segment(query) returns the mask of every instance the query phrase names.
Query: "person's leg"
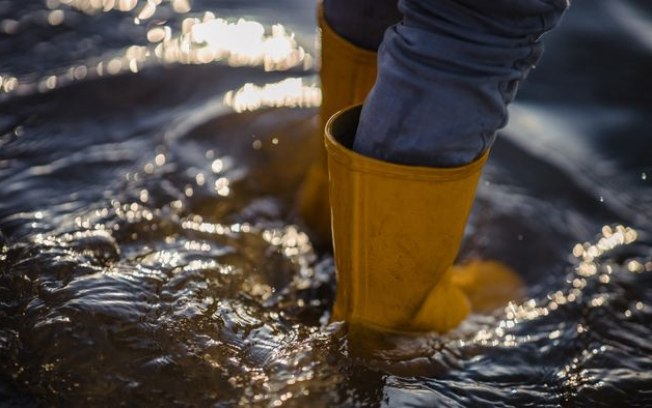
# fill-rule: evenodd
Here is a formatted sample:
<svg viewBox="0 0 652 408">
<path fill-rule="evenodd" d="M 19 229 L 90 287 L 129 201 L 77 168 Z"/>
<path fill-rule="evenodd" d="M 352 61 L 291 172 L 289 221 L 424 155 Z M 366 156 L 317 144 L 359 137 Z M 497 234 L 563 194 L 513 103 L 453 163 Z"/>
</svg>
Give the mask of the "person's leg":
<svg viewBox="0 0 652 408">
<path fill-rule="evenodd" d="M 335 256 L 338 279 L 337 297 L 333 312 L 334 319 L 390 331 L 446 331 L 456 326 L 476 304 L 468 301 L 469 296 L 484 299 L 488 283 L 500 282 L 505 294 L 518 280 L 515 275 L 495 262 L 467 268 L 466 281 L 458 280 L 450 268 L 457 254 L 480 175 L 497 130 L 507 123 L 507 104 L 513 99 L 518 85 L 541 55 L 540 35 L 556 23 L 567 5 L 566 1 L 546 0 L 400 0 L 400 8 L 404 15 L 403 22 L 389 29 L 379 50 L 378 78 L 362 108 L 350 109 L 333 117 L 326 127 Z"/>
<path fill-rule="evenodd" d="M 402 22 L 388 30 L 379 52 L 379 78 L 364 104 L 354 148 L 359 153 L 394 163 L 443 167 L 460 165 L 471 162 L 490 147 L 498 129 L 507 124 L 507 106 L 513 99 L 519 84 L 538 61 L 542 52 L 541 35 L 555 25 L 568 5 L 568 0 L 401 0 L 398 5 L 404 17 Z"/>
<path fill-rule="evenodd" d="M 363 101 L 376 80 L 377 72 L 377 50 L 382 40 L 386 29 L 400 21 L 401 16 L 398 10 L 397 0 L 323 0 L 319 18 L 319 24 L 322 34 L 321 82 L 322 88 L 322 102 L 320 113 L 322 120 L 321 132 L 326 122 L 334 113 L 343 108 Z"/>
<path fill-rule="evenodd" d="M 320 74 L 321 78 L 322 102 L 320 110 L 320 125 L 316 141 L 319 154 L 314 164 L 309 170 L 298 196 L 298 210 L 303 220 L 309 228 L 314 242 L 319 246 L 330 246 L 331 236 L 331 226 L 326 161 L 323 143 L 323 131 L 327 120 L 338 111 L 346 107 L 364 101 L 376 79 L 377 54 L 376 50 L 383 37 L 384 30 L 400 20 L 396 0 L 325 0 L 320 8 L 319 19 L 322 42 L 321 46 L 322 66 Z"/>
</svg>

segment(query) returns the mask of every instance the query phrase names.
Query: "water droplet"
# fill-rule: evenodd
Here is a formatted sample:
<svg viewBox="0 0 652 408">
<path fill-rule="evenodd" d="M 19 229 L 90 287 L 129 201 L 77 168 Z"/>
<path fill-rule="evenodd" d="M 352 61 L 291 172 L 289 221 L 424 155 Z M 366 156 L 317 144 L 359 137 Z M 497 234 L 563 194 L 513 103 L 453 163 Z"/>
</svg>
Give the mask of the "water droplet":
<svg viewBox="0 0 652 408">
<path fill-rule="evenodd" d="M 154 43 L 159 42 L 164 40 L 166 36 L 166 32 L 164 28 L 160 27 L 157 27 L 153 28 L 147 32 L 147 40 L 152 43 Z"/>
<path fill-rule="evenodd" d="M 157 166 L 163 166 L 166 162 L 166 158 L 164 154 L 158 154 L 155 158 L 155 162 Z"/>
<path fill-rule="evenodd" d="M 647 174 L 646 172 L 642 172 L 641 174 L 641 178 L 642 180 L 646 180 L 647 178 Z"/>
<path fill-rule="evenodd" d="M 549 339 L 553 339 L 552 340 L 559 338 L 561 335 L 561 331 L 559 330 L 555 330 L 549 334 Z"/>
<path fill-rule="evenodd" d="M 230 184 L 229 180 L 227 178 L 223 177 L 218 179 L 215 183 L 215 189 L 219 196 L 228 196 L 230 192 L 229 184 Z"/>
<path fill-rule="evenodd" d="M 200 186 L 204 185 L 205 181 L 205 178 L 203 174 L 201 173 L 199 173 L 195 176 L 195 180 L 198 186 Z"/>
<path fill-rule="evenodd" d="M 80 80 L 84 79 L 87 75 L 88 70 L 86 66 L 82 65 L 75 67 L 73 71 L 73 76 L 75 80 Z"/>
<path fill-rule="evenodd" d="M 53 26 L 57 26 L 63 23 L 64 19 L 64 12 L 61 10 L 52 10 L 48 15 L 47 19 L 49 24 Z"/>
<path fill-rule="evenodd" d="M 150 18 L 154 15 L 156 11 L 157 5 L 156 3 L 150 0 L 144 6 L 139 13 L 137 17 L 138 20 L 145 20 Z"/>
<path fill-rule="evenodd" d="M 108 64 L 107 65 L 107 72 L 111 75 L 115 75 L 119 73 L 121 71 L 122 67 L 122 62 L 119 58 L 115 58 L 111 60 L 110 60 Z"/>
<path fill-rule="evenodd" d="M 46 87 L 51 90 L 55 88 L 56 88 L 57 82 L 57 80 L 56 76 L 53 75 L 48 77 L 45 83 Z"/>
<path fill-rule="evenodd" d="M 149 197 L 149 195 L 148 190 L 144 189 L 140 191 L 139 198 L 141 202 L 145 203 L 148 201 Z"/>
<path fill-rule="evenodd" d="M 222 171 L 223 169 L 223 162 L 221 159 L 217 159 L 212 162 L 211 168 L 214 173 L 218 173 Z"/>
<path fill-rule="evenodd" d="M 190 11 L 191 7 L 188 1 L 189 0 L 173 0 L 172 4 L 173 10 L 177 13 L 186 13 Z"/>
</svg>

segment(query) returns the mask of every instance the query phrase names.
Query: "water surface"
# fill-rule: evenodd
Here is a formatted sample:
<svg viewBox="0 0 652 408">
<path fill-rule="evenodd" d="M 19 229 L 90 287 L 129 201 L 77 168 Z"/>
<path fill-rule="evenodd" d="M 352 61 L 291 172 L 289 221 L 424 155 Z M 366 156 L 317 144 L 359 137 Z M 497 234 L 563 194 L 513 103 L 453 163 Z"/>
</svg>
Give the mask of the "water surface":
<svg viewBox="0 0 652 408">
<path fill-rule="evenodd" d="M 380 406 L 652 406 L 652 216 L 652 140 L 649 135 L 652 8 L 640 1 L 576 0 L 561 27 L 547 38 L 547 52 L 512 108 L 512 123 L 501 135 L 483 176 L 460 259 L 480 257 L 502 260 L 516 269 L 528 284 L 528 297 L 489 314 L 471 316 L 459 329 L 445 335 L 419 338 L 384 356 L 393 371 L 350 356 L 345 327 L 328 323 L 334 292 L 334 264 L 330 252 L 315 249 L 293 206 L 298 184 L 314 156 L 314 135 L 319 98 L 313 3 L 305 0 L 263 1 L 0 0 L 0 399 L 8 406 Z"/>
</svg>

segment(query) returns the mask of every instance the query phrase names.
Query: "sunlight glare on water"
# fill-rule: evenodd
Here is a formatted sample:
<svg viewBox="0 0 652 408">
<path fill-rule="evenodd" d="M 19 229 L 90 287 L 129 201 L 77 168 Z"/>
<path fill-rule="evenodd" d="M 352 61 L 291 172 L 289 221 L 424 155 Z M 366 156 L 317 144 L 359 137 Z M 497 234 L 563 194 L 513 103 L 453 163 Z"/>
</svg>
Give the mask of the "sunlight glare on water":
<svg viewBox="0 0 652 408">
<path fill-rule="evenodd" d="M 304 81 L 300 78 L 288 78 L 277 83 L 269 84 L 260 87 L 250 83 L 246 84 L 241 88 L 237 90 L 227 92 L 224 97 L 224 104 L 233 108 L 236 112 L 253 111 L 263 108 L 277 107 L 304 108 L 318 107 L 321 103 L 321 89 L 313 85 L 304 85 Z"/>
<path fill-rule="evenodd" d="M 649 23 L 643 3 L 624 0 L 616 8 L 606 0 L 576 0 L 563 26 L 548 39 L 546 56 L 523 88 L 509 126 L 498 139 L 483 175 L 459 259 L 463 261 L 479 258 L 504 262 L 518 272 L 528 289 L 523 297 L 490 311 L 472 314 L 460 327 L 445 334 L 387 337 L 375 352 L 359 354 L 347 324 L 329 321 L 336 284 L 331 250 L 316 247 L 295 210 L 298 189 L 310 166 L 320 157 L 312 149 L 320 146 L 317 110 L 321 100 L 311 45 L 315 38 L 314 3 L 300 0 L 231 2 L 204 0 L 0 0 L 0 273 L 0 401 L 10 406 L 326 406 L 651 406 L 652 379 L 652 259 L 649 114 L 650 69 L 643 41 L 633 41 Z M 622 27 L 635 14 L 634 27 Z"/>
<path fill-rule="evenodd" d="M 240 18 L 233 21 L 216 17 L 213 12 L 207 11 L 196 17 L 185 17 L 175 26 L 156 23 L 145 31 L 139 30 L 141 38 L 151 45 L 130 45 L 123 51 L 97 58 L 84 65 L 60 68 L 45 75 L 43 79 L 34 84 L 33 79 L 15 77 L 0 71 L 0 95 L 14 93 L 29 94 L 36 85 L 39 92 L 47 92 L 59 87 L 91 77 L 129 73 L 137 73 L 145 66 L 156 64 L 206 64 L 220 62 L 234 67 L 241 66 L 261 67 L 266 71 L 281 71 L 298 68 L 306 72 L 314 67 L 314 57 L 296 42 L 295 35 L 280 23 L 267 27 L 255 21 Z M 53 9 L 46 18 L 52 26 L 60 25 L 64 21 L 65 11 L 55 7 L 72 8 L 88 14 L 108 13 L 114 10 L 125 13 L 137 11 L 138 0 L 65 0 L 59 3 L 49 5 Z M 190 4 L 185 0 L 161 1 L 148 0 L 139 2 L 144 4 L 131 24 L 136 28 L 155 15 L 157 7 L 170 8 L 184 17 L 191 12 Z"/>
</svg>

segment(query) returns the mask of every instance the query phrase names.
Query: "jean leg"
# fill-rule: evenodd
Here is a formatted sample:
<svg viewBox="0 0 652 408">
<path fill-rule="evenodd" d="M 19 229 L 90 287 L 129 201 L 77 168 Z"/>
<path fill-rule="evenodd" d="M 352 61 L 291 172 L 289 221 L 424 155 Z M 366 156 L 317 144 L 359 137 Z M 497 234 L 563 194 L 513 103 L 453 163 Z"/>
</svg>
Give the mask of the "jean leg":
<svg viewBox="0 0 652 408">
<path fill-rule="evenodd" d="M 507 107 L 514 97 L 519 84 L 538 61 L 542 52 L 541 35 L 556 25 L 568 4 L 568 0 L 399 0 L 403 21 L 387 30 L 379 51 L 378 78 L 364 105 L 353 149 L 362 154 L 395 163 L 438 167 L 456 166 L 471 162 L 489 148 L 495 139 L 497 130 L 505 126 L 508 118 Z"/>
</svg>

